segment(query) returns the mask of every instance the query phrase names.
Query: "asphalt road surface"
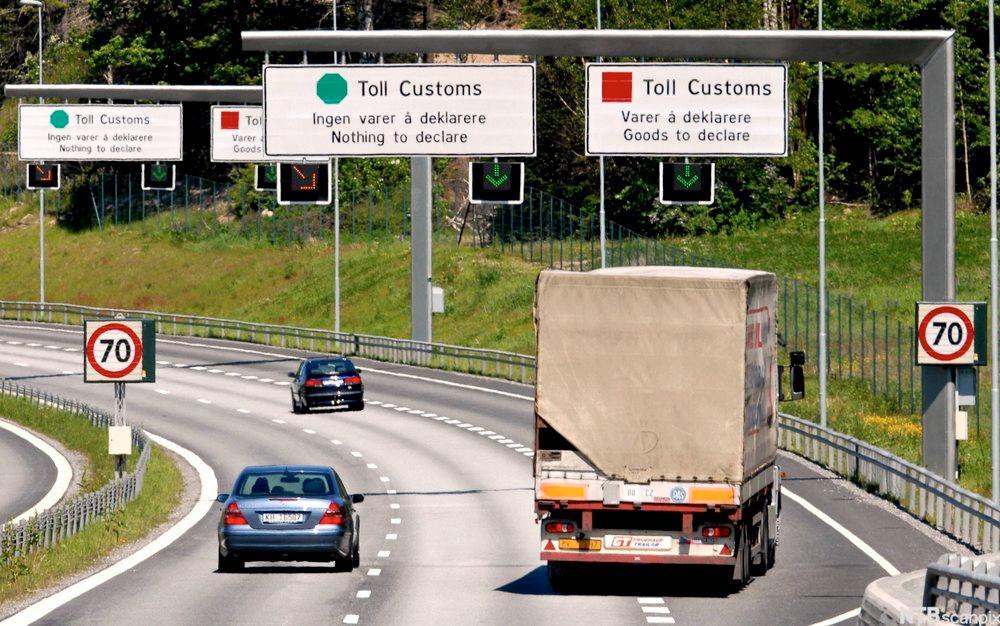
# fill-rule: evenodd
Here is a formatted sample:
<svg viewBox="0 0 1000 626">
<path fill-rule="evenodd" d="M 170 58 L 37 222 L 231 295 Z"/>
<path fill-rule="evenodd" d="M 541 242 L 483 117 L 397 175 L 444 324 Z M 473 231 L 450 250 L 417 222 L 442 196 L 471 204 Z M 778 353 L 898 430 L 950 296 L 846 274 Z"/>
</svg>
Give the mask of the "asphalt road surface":
<svg viewBox="0 0 1000 626">
<path fill-rule="evenodd" d="M 218 506 L 181 539 L 133 569 L 51 612 L 42 622 L 55 624 L 204 623 L 551 624 L 555 623 L 812 624 L 858 608 L 865 586 L 886 572 L 836 530 L 789 498 L 784 499 L 776 567 L 738 592 L 727 593 L 715 578 L 683 569 L 611 570 L 591 578 L 578 595 L 554 595 L 538 555 L 540 544 L 533 512 L 530 446 L 533 440 L 531 386 L 357 359 L 365 380 L 368 405 L 363 412 L 290 413 L 288 375 L 304 352 L 213 340 L 159 337 L 157 383 L 128 386 L 128 419 L 197 453 L 215 470 L 224 493 L 244 465 L 270 463 L 318 463 L 336 467 L 350 491 L 367 494 L 359 508 L 362 522 L 361 567 L 350 573 L 337 573 L 322 564 L 251 564 L 245 573 L 223 574 L 216 572 Z M 787 486 L 866 542 L 902 572 L 923 567 L 948 549 L 894 513 L 864 500 L 840 480 L 826 478 L 792 456 L 781 455 Z M 0 323 L 0 376 L 111 409 L 112 386 L 82 383 L 81 331 L 77 328 Z"/>
<path fill-rule="evenodd" d="M 0 429 L 0 523 L 15 518 L 35 506 L 47 494 L 54 484 L 57 472 L 55 465 L 47 455 L 26 440 L 4 429 Z"/>
</svg>

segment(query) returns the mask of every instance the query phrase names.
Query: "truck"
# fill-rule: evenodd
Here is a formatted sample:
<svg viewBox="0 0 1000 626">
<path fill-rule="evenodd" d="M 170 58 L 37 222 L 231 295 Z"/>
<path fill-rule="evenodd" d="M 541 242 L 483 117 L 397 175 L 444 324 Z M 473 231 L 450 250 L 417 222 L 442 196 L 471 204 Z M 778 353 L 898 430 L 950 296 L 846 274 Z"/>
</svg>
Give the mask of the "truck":
<svg viewBox="0 0 1000 626">
<path fill-rule="evenodd" d="M 535 296 L 536 362 L 534 485 L 535 512 L 540 528 L 540 558 L 546 562 L 552 587 L 557 593 L 570 590 L 580 569 L 591 563 L 713 565 L 738 587 L 755 575 L 763 575 L 775 561 L 781 500 L 780 471 L 776 464 L 779 381 L 784 369 L 777 366 L 776 279 L 770 272 L 736 269 L 643 266 L 582 272 L 542 271 L 537 279 Z M 801 397 L 803 354 L 796 353 L 791 374 L 793 395 Z"/>
</svg>

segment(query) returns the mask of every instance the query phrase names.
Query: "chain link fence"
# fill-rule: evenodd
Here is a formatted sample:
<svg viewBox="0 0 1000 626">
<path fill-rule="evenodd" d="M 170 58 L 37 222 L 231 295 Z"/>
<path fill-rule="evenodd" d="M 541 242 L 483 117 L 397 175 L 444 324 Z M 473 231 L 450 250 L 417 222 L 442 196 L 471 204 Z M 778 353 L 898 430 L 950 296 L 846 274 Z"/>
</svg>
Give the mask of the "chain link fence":
<svg viewBox="0 0 1000 626">
<path fill-rule="evenodd" d="M 133 446 L 139 450 L 139 457 L 133 471 L 110 481 L 97 491 L 81 494 L 24 521 L 0 525 L 0 569 L 12 572 L 20 566 L 24 557 L 36 551 L 49 548 L 74 535 L 96 521 L 105 519 L 138 497 L 142 489 L 152 447 L 147 436 L 141 428 L 133 426 L 132 431 Z M 96 428 L 106 429 L 114 420 L 108 413 L 71 399 L 67 399 L 0 378 L 0 394 L 23 398 L 41 407 L 56 408 L 88 421 Z"/>
</svg>

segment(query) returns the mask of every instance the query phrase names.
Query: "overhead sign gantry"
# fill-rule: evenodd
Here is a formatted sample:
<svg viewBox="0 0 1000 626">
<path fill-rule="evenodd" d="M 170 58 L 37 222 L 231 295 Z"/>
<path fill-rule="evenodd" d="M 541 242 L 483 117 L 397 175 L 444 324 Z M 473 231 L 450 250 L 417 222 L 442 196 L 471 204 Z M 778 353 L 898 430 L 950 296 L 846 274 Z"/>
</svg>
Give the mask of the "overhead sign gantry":
<svg viewBox="0 0 1000 626">
<path fill-rule="evenodd" d="M 922 117 L 922 297 L 928 301 L 953 301 L 955 296 L 954 147 L 954 56 L 952 31 L 787 31 L 653 30 L 631 31 L 610 30 L 330 31 L 242 32 L 243 48 L 247 51 L 476 54 L 573 57 L 675 58 L 769 62 L 782 61 L 913 64 L 920 66 Z M 955 388 L 952 368 L 945 366 L 922 367 L 923 443 L 924 463 L 933 471 L 951 479 L 955 471 Z M 414 338 L 430 337 L 431 302 L 430 263 L 431 159 L 418 156 L 411 161 L 411 203 L 413 260 L 412 299 Z"/>
</svg>

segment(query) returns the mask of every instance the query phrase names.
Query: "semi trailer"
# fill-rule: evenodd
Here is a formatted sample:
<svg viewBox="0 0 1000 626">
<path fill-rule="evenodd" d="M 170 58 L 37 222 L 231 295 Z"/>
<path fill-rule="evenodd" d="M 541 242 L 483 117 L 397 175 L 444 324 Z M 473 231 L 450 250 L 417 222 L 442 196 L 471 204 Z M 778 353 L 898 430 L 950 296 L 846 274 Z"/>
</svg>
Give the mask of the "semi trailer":
<svg viewBox="0 0 1000 626">
<path fill-rule="evenodd" d="M 776 465 L 779 376 L 775 327 L 776 279 L 771 273 L 734 269 L 647 266 L 579 272 L 543 271 L 536 282 L 535 319 L 537 338 L 534 480 L 535 510 L 541 531 L 539 556 L 546 561 L 553 588 L 561 592 L 571 585 L 579 569 L 595 563 L 704 565 L 721 567 L 737 586 L 767 571 L 775 561 L 781 500 L 780 471 Z M 801 354 L 792 366 L 793 392 L 801 396 Z"/>
</svg>

